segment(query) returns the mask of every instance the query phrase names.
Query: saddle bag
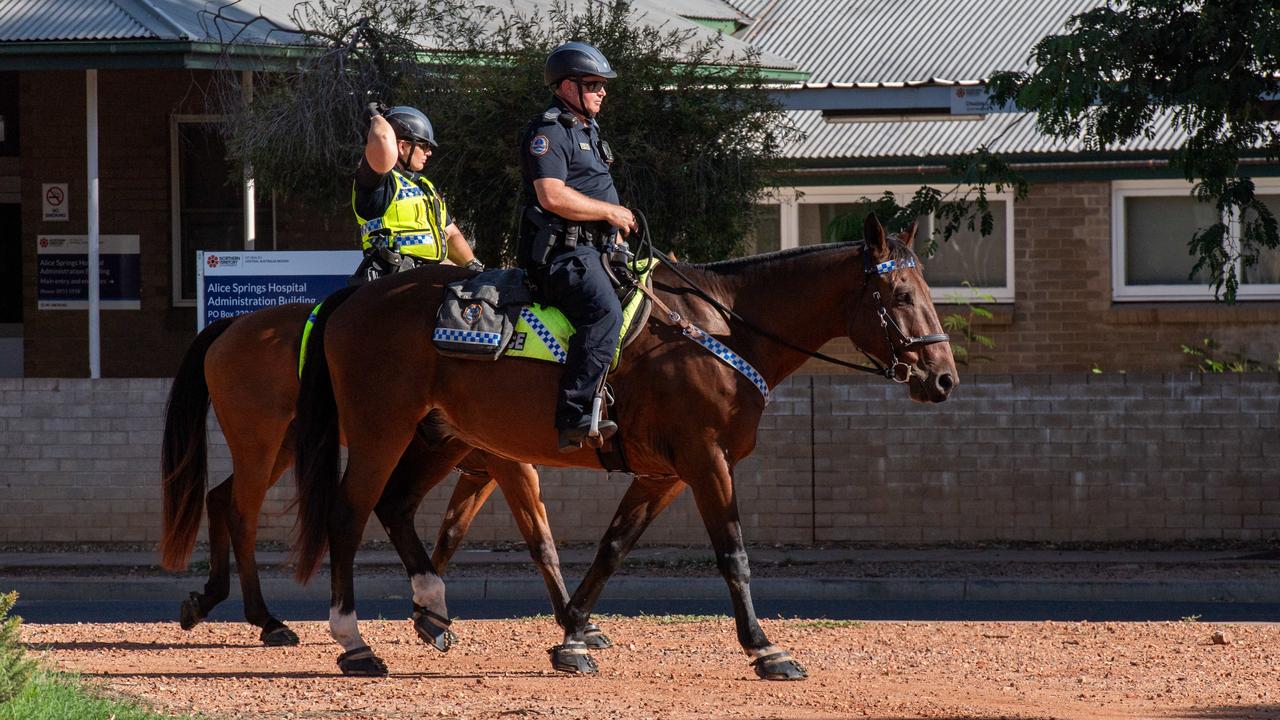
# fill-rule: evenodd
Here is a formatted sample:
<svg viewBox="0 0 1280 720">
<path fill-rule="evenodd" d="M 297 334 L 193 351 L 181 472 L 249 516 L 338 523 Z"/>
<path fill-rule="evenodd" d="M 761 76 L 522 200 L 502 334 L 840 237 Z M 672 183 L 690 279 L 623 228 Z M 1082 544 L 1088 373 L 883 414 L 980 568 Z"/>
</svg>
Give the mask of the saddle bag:
<svg viewBox="0 0 1280 720">
<path fill-rule="evenodd" d="M 437 315 L 433 343 L 440 354 L 452 357 L 481 360 L 498 360 L 510 341 L 522 306 L 532 302 L 531 294 L 526 284 L 524 271 L 517 269 L 496 269 L 483 272 L 473 277 L 445 285 L 444 298 Z"/>
</svg>

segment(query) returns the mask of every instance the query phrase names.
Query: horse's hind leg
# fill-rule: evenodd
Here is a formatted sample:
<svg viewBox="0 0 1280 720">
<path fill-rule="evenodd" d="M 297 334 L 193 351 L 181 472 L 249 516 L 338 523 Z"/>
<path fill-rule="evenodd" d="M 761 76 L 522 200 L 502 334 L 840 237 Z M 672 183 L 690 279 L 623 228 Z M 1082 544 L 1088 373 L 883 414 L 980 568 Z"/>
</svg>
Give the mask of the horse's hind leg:
<svg viewBox="0 0 1280 720">
<path fill-rule="evenodd" d="M 686 474 L 682 468 L 683 477 L 697 477 L 700 482 L 691 484 L 698 509 L 708 532 L 714 549 L 718 568 L 728 585 L 733 606 L 738 639 L 758 677 L 770 680 L 798 680 L 807 677 L 806 671 L 787 651 L 770 643 L 760 626 L 754 610 L 749 585 L 750 575 L 747 554 L 743 542 L 731 468 L 722 456 L 714 456 L 707 468 L 698 468 L 697 474 Z"/>
<path fill-rule="evenodd" d="M 209 523 L 208 529 L 209 547 L 209 575 L 202 593 L 193 591 L 180 605 L 180 625 L 185 630 L 192 629 L 206 618 L 213 608 L 228 597 L 230 588 L 230 540 L 228 522 L 233 474 L 207 492 L 206 506 Z"/>
<path fill-rule="evenodd" d="M 448 651 L 456 637 L 449 627 L 451 623 L 445 601 L 444 584 L 418 536 L 414 523 L 415 513 L 423 497 L 450 474 L 457 462 L 470 449 L 460 442 L 451 442 L 434 448 L 415 436 L 396 466 L 375 508 L 375 512 L 403 562 L 413 590 L 413 623 L 419 638 L 443 652 Z"/>
<path fill-rule="evenodd" d="M 354 560 L 366 524 L 399 461 L 412 441 L 413 431 L 396 434 L 397 424 L 385 422 L 375 411 L 362 417 L 349 413 L 343 424 L 348 443 L 349 455 L 348 466 L 338 487 L 328 521 L 331 585 L 330 628 L 331 636 L 345 650 L 336 661 L 345 675 L 386 676 L 387 668 L 361 638 L 355 609 Z"/>
<path fill-rule="evenodd" d="M 540 493 L 539 475 L 534 467 L 526 463 L 518 463 L 477 451 L 476 455 L 484 459 L 490 472 L 500 487 L 521 533 L 525 539 L 532 559 L 542 575 L 546 584 L 556 620 L 564 628 L 565 612 L 569 599 L 562 576 L 555 542 Z M 594 623 L 584 627 L 584 640 L 588 647 L 599 649 L 611 647 L 611 641 Z"/>
<path fill-rule="evenodd" d="M 273 451 L 261 446 L 253 449 L 254 453 L 243 447 L 233 449 L 236 482 L 232 492 L 228 522 L 232 544 L 235 552 L 246 620 L 261 629 L 260 640 L 267 646 L 290 646 L 299 644 L 298 636 L 282 622 L 270 614 L 262 595 L 255 556 L 257 528 L 260 510 L 268 490 L 292 463 L 292 454 L 289 448 L 276 445 L 274 461 L 268 473 L 263 471 Z"/>
<path fill-rule="evenodd" d="M 676 478 L 653 478 L 636 476 L 627 490 L 599 546 L 591 566 L 575 592 L 560 622 L 565 631 L 565 643 L 550 650 L 553 668 L 566 672 L 589 673 L 597 671 L 595 663 L 586 652 L 585 642 L 591 612 L 608 579 L 614 574 L 627 554 L 647 527 L 683 490 L 685 484 Z"/>
</svg>

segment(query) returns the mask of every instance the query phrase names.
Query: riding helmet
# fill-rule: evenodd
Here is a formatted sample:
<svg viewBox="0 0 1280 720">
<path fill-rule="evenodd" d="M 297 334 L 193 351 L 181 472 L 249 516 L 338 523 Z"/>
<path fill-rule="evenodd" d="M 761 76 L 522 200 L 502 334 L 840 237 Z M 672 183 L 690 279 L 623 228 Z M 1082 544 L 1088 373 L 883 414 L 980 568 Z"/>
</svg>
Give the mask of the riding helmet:
<svg viewBox="0 0 1280 720">
<path fill-rule="evenodd" d="M 386 111 L 383 115 L 393 129 L 397 138 L 413 142 L 425 142 L 434 147 L 438 147 L 434 137 L 433 127 L 427 116 L 418 109 L 408 106 L 395 106 Z"/>
<path fill-rule="evenodd" d="M 596 76 L 607 79 L 612 79 L 618 76 L 600 50 L 587 43 L 574 41 L 565 43 L 555 48 L 548 56 L 544 71 L 544 83 L 548 86 L 554 86 L 564 79 L 573 77 Z"/>
</svg>

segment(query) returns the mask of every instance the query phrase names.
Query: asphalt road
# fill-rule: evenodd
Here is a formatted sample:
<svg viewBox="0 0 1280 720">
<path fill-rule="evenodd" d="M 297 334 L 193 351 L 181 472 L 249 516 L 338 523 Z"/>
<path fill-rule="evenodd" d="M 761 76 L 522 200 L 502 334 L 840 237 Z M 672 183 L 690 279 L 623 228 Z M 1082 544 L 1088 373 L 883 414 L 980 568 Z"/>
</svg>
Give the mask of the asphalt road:
<svg viewBox="0 0 1280 720">
<path fill-rule="evenodd" d="M 773 599 L 755 604 L 761 617 L 792 617 L 884 621 L 1173 621 L 1194 617 L 1203 622 L 1280 622 L 1280 603 L 1175 602 L 916 601 L 888 600 Z M 175 622 L 181 596 L 157 600 L 20 600 L 15 612 L 29 623 L 124 622 Z M 728 597 L 723 599 L 601 600 L 596 612 L 634 616 L 641 614 L 730 614 Z M 524 617 L 551 612 L 546 600 L 471 599 L 449 608 L 452 616 L 465 619 L 486 619 Z M 324 600 L 281 600 L 269 603 L 272 611 L 284 621 L 327 620 L 329 608 Z M 362 618 L 406 618 L 410 611 L 409 600 L 372 599 L 358 602 L 357 613 Z M 243 619 L 237 598 L 217 606 L 209 619 L 234 622 Z"/>
</svg>

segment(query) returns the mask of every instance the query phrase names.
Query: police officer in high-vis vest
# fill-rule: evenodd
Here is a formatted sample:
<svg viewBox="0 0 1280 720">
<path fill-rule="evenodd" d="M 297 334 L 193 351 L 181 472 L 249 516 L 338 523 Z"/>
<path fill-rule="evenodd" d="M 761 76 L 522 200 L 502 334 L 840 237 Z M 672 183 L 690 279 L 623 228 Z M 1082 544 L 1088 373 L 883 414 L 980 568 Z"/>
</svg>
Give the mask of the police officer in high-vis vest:
<svg viewBox="0 0 1280 720">
<path fill-rule="evenodd" d="M 407 105 L 383 109 L 380 103 L 370 103 L 366 110 L 369 128 L 364 154 L 355 175 L 352 199 L 365 256 L 355 279 L 364 280 L 422 264 L 437 263 L 448 257 L 452 262 L 478 271 L 484 269 L 449 214 L 444 200 L 432 183 L 420 174 L 437 144 L 430 120 L 420 111 Z"/>
<path fill-rule="evenodd" d="M 599 49 L 582 42 L 568 42 L 554 49 L 547 58 L 543 78 L 554 94 L 551 106 L 532 120 L 521 137 L 520 148 L 525 206 L 516 260 L 527 271 L 541 302 L 558 307 L 576 329 L 569 344 L 555 415 L 560 452 L 577 450 L 588 434 L 593 399 L 616 350 L 622 319 L 621 307 L 601 260 L 601 250 L 620 231 L 624 236 L 637 226 L 632 212 L 621 205 L 609 169 L 614 157 L 602 138 L 595 118 L 607 93 L 606 82 L 617 75 Z M 598 427 L 603 440 L 617 431 L 616 423 L 603 420 Z"/>
</svg>

